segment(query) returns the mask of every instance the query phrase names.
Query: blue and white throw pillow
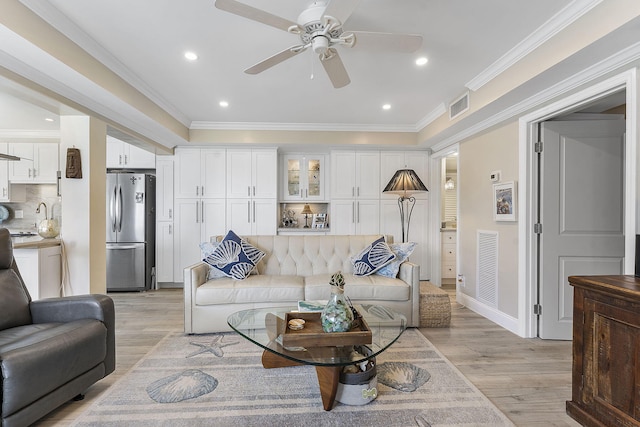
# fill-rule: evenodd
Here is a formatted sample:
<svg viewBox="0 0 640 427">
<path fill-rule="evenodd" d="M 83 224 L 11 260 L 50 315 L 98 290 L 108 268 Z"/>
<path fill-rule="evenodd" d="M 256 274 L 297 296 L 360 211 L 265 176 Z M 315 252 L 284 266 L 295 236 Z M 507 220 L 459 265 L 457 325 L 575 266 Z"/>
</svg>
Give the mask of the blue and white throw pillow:
<svg viewBox="0 0 640 427">
<path fill-rule="evenodd" d="M 396 256 L 391 250 L 384 240 L 384 237 L 380 237 L 356 256 L 352 258 L 352 262 L 354 269 L 354 275 L 359 276 L 366 276 L 374 273 L 396 258 Z"/>
<path fill-rule="evenodd" d="M 209 256 L 206 256 L 203 261 L 220 271 L 226 276 L 238 280 L 242 280 L 246 278 L 259 262 L 267 254 L 238 237 L 231 229 L 224 238 Z"/>
<path fill-rule="evenodd" d="M 220 242 L 204 242 L 200 244 L 200 248 L 203 256 L 205 258 L 209 257 L 220 244 Z M 208 280 L 221 278 L 224 277 L 228 277 L 224 273 L 217 269 L 210 266 L 209 272 L 207 278 Z"/>
<path fill-rule="evenodd" d="M 376 274 L 392 278 L 396 278 L 398 274 L 401 264 L 406 261 L 413 252 L 417 244 L 414 242 L 408 242 L 404 243 L 393 243 L 389 245 L 390 249 L 397 257 L 392 261 L 378 270 Z"/>
</svg>

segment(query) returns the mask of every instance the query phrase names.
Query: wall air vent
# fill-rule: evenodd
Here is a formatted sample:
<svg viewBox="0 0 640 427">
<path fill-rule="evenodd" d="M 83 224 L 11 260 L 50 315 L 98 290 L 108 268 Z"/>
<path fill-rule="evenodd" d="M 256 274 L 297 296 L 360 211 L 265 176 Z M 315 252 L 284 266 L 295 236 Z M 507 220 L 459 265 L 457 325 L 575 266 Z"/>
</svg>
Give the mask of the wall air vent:
<svg viewBox="0 0 640 427">
<path fill-rule="evenodd" d="M 482 231 L 478 230 L 477 235 L 477 299 L 492 307 L 497 307 L 498 273 L 498 233 L 494 231 Z"/>
<path fill-rule="evenodd" d="M 469 109 L 469 93 L 468 91 L 458 98 L 453 101 L 449 106 L 449 117 L 451 121 L 465 112 Z"/>
</svg>

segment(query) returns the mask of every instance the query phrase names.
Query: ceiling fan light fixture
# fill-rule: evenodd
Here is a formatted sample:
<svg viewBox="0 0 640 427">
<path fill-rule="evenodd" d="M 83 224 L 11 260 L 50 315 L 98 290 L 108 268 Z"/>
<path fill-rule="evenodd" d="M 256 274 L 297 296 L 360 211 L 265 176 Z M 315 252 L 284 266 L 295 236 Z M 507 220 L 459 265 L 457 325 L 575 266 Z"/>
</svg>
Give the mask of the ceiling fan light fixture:
<svg viewBox="0 0 640 427">
<path fill-rule="evenodd" d="M 319 54 L 323 54 L 328 50 L 329 46 L 329 41 L 326 37 L 322 36 L 318 36 L 312 39 L 312 48 L 315 53 Z"/>
<path fill-rule="evenodd" d="M 198 59 L 198 55 L 194 52 L 190 51 L 188 51 L 184 53 L 184 57 L 188 60 L 190 61 L 194 61 Z"/>
<path fill-rule="evenodd" d="M 416 59 L 415 63 L 417 64 L 415 65 L 421 66 L 426 65 L 428 62 L 428 58 L 426 57 L 421 57 L 417 59 Z"/>
</svg>

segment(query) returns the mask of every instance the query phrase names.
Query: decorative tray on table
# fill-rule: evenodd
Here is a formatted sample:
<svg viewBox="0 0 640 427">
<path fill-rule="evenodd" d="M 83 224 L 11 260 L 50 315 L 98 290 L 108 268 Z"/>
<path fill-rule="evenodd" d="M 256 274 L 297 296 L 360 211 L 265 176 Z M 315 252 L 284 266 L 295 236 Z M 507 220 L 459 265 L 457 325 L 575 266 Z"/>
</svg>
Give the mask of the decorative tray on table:
<svg viewBox="0 0 640 427">
<path fill-rule="evenodd" d="M 285 314 L 284 331 L 282 338 L 282 345 L 286 347 L 319 347 L 372 344 L 372 333 L 364 319 L 360 315 L 359 323 L 347 332 L 323 332 L 321 321 L 321 313 L 317 312 L 290 312 Z M 293 330 L 285 326 L 293 319 L 301 319 L 305 321 L 304 328 L 300 330 Z"/>
</svg>

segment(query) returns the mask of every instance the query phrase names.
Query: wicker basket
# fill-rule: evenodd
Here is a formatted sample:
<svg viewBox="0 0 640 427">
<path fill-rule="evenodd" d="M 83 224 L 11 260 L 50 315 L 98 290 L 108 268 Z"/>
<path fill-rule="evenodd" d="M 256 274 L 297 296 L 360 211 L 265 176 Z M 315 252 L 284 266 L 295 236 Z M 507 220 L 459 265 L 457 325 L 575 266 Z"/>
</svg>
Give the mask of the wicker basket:
<svg viewBox="0 0 640 427">
<path fill-rule="evenodd" d="M 451 304 L 449 296 L 446 292 L 430 283 L 424 282 L 420 284 L 420 327 L 439 328 L 450 326 L 451 316 Z"/>
</svg>

